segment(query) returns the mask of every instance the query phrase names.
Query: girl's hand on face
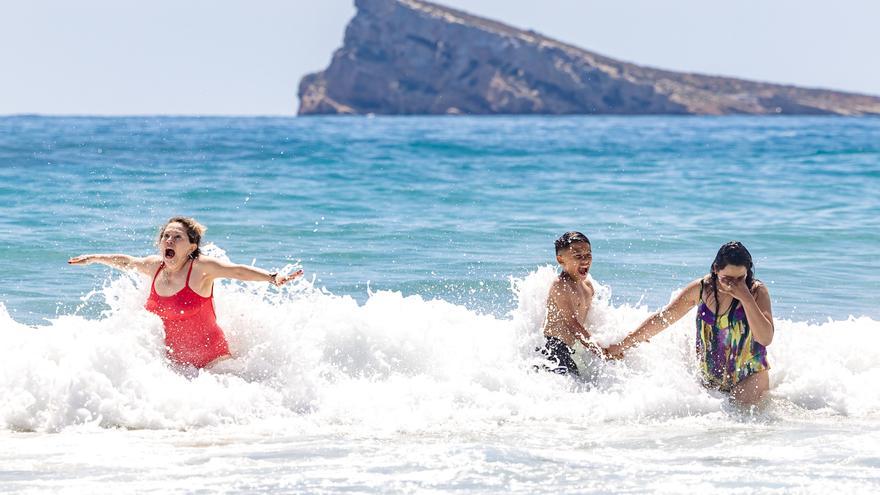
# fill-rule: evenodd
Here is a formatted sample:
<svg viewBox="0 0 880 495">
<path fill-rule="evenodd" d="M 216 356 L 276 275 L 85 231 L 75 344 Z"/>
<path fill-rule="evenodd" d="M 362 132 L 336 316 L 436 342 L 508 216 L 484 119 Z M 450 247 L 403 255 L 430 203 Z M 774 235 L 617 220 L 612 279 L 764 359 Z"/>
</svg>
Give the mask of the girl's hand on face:
<svg viewBox="0 0 880 495">
<path fill-rule="evenodd" d="M 745 282 L 745 278 L 739 278 L 723 277 L 724 276 L 718 278 L 718 291 L 731 296 L 741 301 L 751 296 L 751 293 Z"/>
<path fill-rule="evenodd" d="M 274 281 L 274 285 L 279 287 L 285 284 L 302 276 L 304 272 L 300 269 L 290 274 L 283 276 L 275 276 Z"/>
<path fill-rule="evenodd" d="M 90 255 L 81 255 L 79 256 L 73 257 L 68 260 L 68 263 L 74 265 L 87 265 L 93 263 L 93 257 Z"/>
</svg>

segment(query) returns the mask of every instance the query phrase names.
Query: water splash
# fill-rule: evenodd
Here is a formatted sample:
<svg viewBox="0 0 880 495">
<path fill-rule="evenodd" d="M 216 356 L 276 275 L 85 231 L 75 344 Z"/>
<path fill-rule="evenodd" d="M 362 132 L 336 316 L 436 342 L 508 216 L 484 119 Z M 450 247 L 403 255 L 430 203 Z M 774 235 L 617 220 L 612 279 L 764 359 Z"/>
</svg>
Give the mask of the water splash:
<svg viewBox="0 0 880 495">
<path fill-rule="evenodd" d="M 6 399 L 0 407 L 0 425 L 13 430 L 54 431 L 81 424 L 138 429 L 177 429 L 236 424 L 266 425 L 278 422 L 308 432 L 341 429 L 372 432 L 479 431 L 500 422 L 532 424 L 546 421 L 587 424 L 609 421 L 648 421 L 658 418 L 728 415 L 725 397 L 702 388 L 694 376 L 692 315 L 630 353 L 623 362 L 596 362 L 588 383 L 533 371 L 548 288 L 556 272 L 548 265 L 510 283 L 518 305 L 506 318 L 496 318 L 442 300 L 390 291 L 371 292 L 365 303 L 327 292 L 305 279 L 278 290 L 261 283 L 218 282 L 215 292 L 218 321 L 227 334 L 233 357 L 208 371 L 177 371 L 165 361 L 161 320 L 142 309 L 150 281 L 130 274 L 117 277 L 90 298 L 103 298 L 109 308 L 94 319 L 73 313 L 35 327 L 18 324 L 0 304 L 0 331 L 5 345 L 0 350 L 0 391 Z M 871 416 L 880 412 L 880 390 L 863 385 L 880 379 L 879 323 L 867 317 L 815 324 L 777 320 L 777 336 L 770 350 L 773 414 Z M 610 288 L 594 281 L 598 293 L 588 322 L 600 344 L 616 342 L 648 315 L 648 308 L 612 304 Z"/>
</svg>

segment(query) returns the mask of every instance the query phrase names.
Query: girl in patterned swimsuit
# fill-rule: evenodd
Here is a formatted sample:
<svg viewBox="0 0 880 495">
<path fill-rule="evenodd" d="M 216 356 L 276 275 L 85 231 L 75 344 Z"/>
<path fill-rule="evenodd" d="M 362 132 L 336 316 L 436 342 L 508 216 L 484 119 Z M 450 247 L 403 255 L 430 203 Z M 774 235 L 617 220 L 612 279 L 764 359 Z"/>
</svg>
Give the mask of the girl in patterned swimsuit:
<svg viewBox="0 0 880 495">
<path fill-rule="evenodd" d="M 729 242 L 721 247 L 716 256 L 709 274 L 692 282 L 665 308 L 651 316 L 618 344 L 610 346 L 606 351 L 613 356 L 621 358 L 623 351 L 654 336 L 678 320 L 694 307 L 698 306 L 696 317 L 696 351 L 702 380 L 707 387 L 727 392 L 738 403 L 746 405 L 758 404 L 769 388 L 769 383 L 766 347 L 770 345 L 774 332 L 769 292 L 766 286 L 754 278 L 752 257 L 741 242 Z"/>
<path fill-rule="evenodd" d="M 144 275 L 152 277 L 151 289 L 145 308 L 161 317 L 164 326 L 167 357 L 175 364 L 203 368 L 230 356 L 225 335 L 216 322 L 213 300 L 213 281 L 219 278 L 229 278 L 247 281 L 264 281 L 280 286 L 302 275 L 302 270 L 285 276 L 248 266 L 229 263 L 201 254 L 199 247 L 202 236 L 206 229 L 192 218 L 173 217 L 160 229 L 157 243 L 160 254 L 141 258 L 118 254 L 92 254 L 70 258 L 69 263 L 79 265 L 99 263 L 120 269 L 134 269 Z"/>
</svg>

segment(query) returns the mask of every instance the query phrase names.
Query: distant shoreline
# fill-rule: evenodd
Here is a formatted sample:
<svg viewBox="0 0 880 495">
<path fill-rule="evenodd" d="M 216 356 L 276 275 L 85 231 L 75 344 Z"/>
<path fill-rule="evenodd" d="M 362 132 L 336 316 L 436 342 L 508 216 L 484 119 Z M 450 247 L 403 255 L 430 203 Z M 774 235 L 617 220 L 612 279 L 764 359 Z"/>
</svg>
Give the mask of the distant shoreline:
<svg viewBox="0 0 880 495">
<path fill-rule="evenodd" d="M 298 89 L 300 115 L 342 114 L 431 115 L 596 115 L 777 115 L 880 115 L 880 96 L 863 94 L 653 68 L 610 58 L 537 33 L 423 0 L 356 0 L 357 13 L 347 26 L 344 41 L 325 70 L 303 76 Z"/>
</svg>

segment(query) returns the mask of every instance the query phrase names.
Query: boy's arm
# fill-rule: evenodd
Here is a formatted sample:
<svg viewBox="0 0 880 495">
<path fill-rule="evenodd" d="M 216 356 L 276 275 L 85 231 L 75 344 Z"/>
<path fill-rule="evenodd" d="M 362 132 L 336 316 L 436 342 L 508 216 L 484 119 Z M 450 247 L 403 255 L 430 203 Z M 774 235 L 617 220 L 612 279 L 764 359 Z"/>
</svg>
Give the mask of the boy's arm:
<svg viewBox="0 0 880 495">
<path fill-rule="evenodd" d="M 619 343 L 605 348 L 608 354 L 615 357 L 620 357 L 624 351 L 640 343 L 648 340 L 680 319 L 692 308 L 696 305 L 699 298 L 700 283 L 703 279 L 698 279 L 690 284 L 669 304 L 661 310 L 653 314 L 648 318 L 634 331 L 628 335 Z"/>
<path fill-rule="evenodd" d="M 121 254 L 88 254 L 74 257 L 69 259 L 68 263 L 74 265 L 86 265 L 94 263 L 103 264 L 121 270 L 129 270 L 134 269 L 143 274 L 150 275 L 158 268 L 159 257 L 155 255 L 144 257 L 137 257 Z"/>
</svg>

